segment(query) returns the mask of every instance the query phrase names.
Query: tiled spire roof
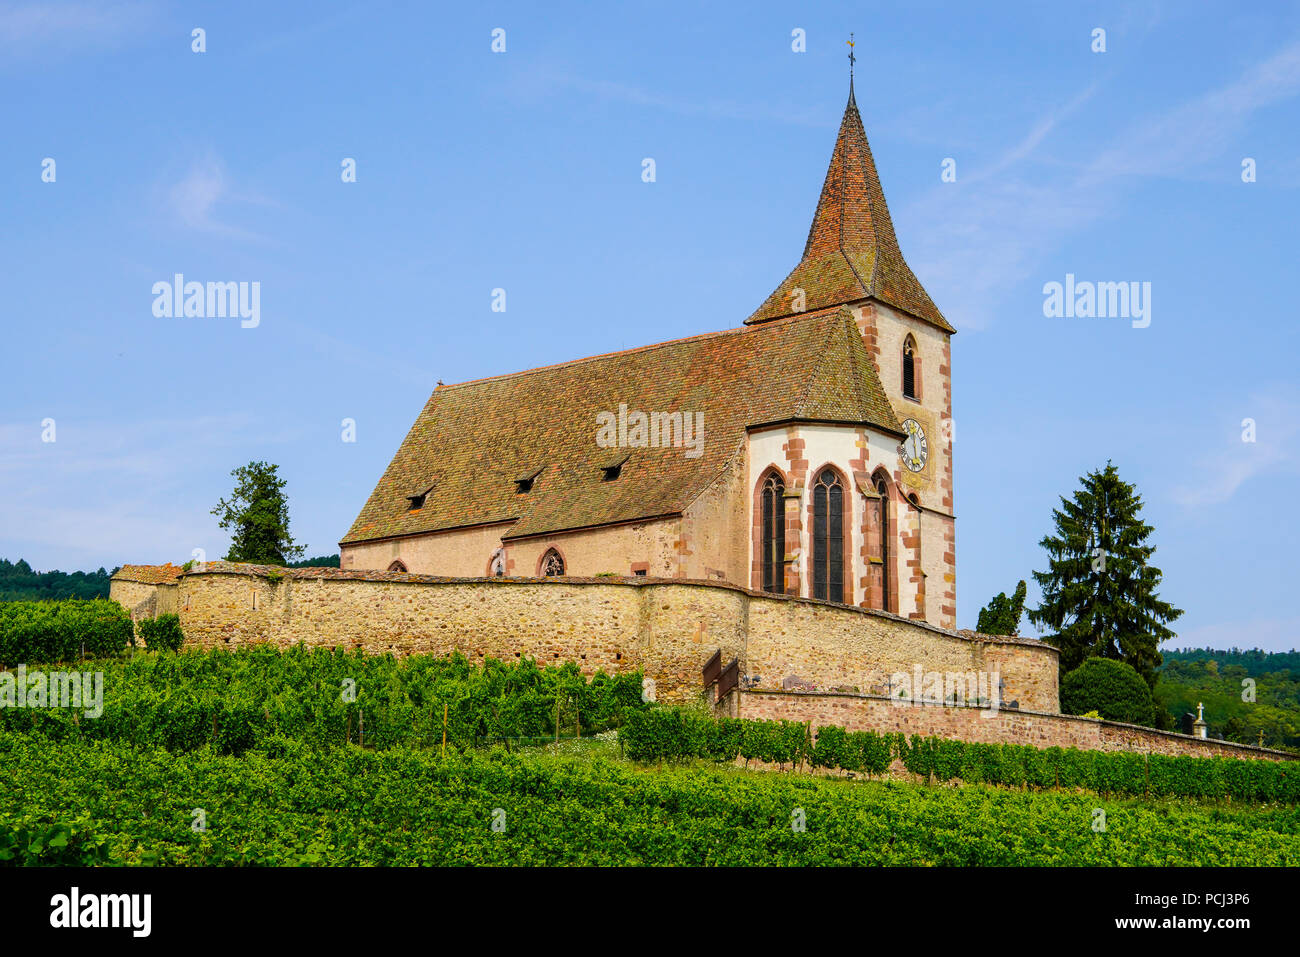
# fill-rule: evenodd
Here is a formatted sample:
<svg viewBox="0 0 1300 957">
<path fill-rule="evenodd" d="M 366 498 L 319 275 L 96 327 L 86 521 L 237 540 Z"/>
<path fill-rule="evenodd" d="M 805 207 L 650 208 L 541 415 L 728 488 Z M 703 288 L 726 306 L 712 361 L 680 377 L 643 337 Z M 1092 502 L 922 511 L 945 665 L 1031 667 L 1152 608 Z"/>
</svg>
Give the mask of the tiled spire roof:
<svg viewBox="0 0 1300 957">
<path fill-rule="evenodd" d="M 955 331 L 936 307 L 906 263 L 900 249 L 856 102 L 851 80 L 849 98 L 803 254 L 800 263 L 747 321 L 747 325 L 787 316 L 799 311 L 812 311 L 872 297 L 925 320 L 950 333 Z M 796 290 L 803 290 L 802 305 Z"/>
</svg>

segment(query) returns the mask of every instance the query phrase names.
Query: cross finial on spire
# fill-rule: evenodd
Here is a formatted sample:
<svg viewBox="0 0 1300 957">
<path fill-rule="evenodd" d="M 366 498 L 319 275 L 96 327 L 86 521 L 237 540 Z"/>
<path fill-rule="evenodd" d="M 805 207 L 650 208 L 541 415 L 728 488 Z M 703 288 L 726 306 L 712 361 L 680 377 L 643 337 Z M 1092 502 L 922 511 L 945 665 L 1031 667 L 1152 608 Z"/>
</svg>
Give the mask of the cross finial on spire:
<svg viewBox="0 0 1300 957">
<path fill-rule="evenodd" d="M 854 65 L 856 60 L 854 50 L 854 33 L 851 32 L 849 41 L 846 41 L 850 47 L 850 51 L 848 55 L 850 62 L 850 72 L 851 84 L 853 79 Z"/>
</svg>

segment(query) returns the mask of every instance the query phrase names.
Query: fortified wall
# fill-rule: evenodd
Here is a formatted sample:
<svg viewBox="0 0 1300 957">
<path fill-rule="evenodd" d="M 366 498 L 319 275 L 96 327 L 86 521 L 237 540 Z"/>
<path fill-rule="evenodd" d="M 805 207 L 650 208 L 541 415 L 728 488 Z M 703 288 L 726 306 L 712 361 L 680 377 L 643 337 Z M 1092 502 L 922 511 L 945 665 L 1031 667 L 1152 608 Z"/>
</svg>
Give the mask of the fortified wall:
<svg viewBox="0 0 1300 957">
<path fill-rule="evenodd" d="M 1059 747 L 1103 751 L 1123 751 L 1175 756 L 1251 758 L 1273 760 L 1295 760 L 1293 754 L 1255 746 L 1209 739 L 1133 725 L 1055 713 L 1001 709 L 995 714 L 978 707 L 901 704 L 886 697 L 855 694 L 832 694 L 736 689 L 716 705 L 719 714 L 750 719 L 783 719 L 810 723 L 812 728 L 833 724 L 854 731 L 897 732 L 982 743 L 1027 745 L 1039 748 Z"/>
<path fill-rule="evenodd" d="M 924 671 L 999 673 L 1003 700 L 1024 709 L 1053 713 L 1058 710 L 1057 650 L 1037 640 L 958 633 L 875 610 L 753 591 L 726 583 L 634 577 L 570 578 L 444 578 L 404 573 L 321 568 L 292 569 L 212 561 L 166 577 L 152 570 L 167 566 L 126 566 L 113 577 L 111 595 L 139 617 L 174 609 L 188 643 L 206 647 L 232 647 L 261 642 L 361 649 L 373 653 L 461 653 L 472 660 L 530 657 L 542 664 L 573 660 L 585 673 L 642 670 L 655 684 L 659 701 L 682 701 L 701 693 L 701 667 L 718 650 L 724 662 L 736 658 L 746 685 L 778 688 L 795 682 L 802 688 L 888 695 L 891 675 L 921 667 Z"/>
</svg>

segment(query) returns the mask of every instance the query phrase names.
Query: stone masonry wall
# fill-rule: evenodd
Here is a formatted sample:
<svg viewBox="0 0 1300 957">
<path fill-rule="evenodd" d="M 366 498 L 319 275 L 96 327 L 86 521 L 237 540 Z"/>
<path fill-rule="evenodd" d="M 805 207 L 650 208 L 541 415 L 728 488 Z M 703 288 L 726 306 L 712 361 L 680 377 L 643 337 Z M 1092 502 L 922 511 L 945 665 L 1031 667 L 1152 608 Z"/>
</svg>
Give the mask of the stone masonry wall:
<svg viewBox="0 0 1300 957">
<path fill-rule="evenodd" d="M 914 669 L 981 671 L 994 661 L 1007 682 L 1006 697 L 1045 711 L 1057 710 L 1056 650 L 1031 640 L 971 638 L 876 611 L 756 592 L 723 583 L 643 578 L 445 578 L 399 573 L 316 568 L 289 569 L 211 562 L 180 577 L 176 605 L 187 642 L 208 647 L 233 647 L 256 642 L 364 649 L 371 653 L 461 652 L 471 659 L 532 657 L 540 663 L 575 661 L 584 672 L 642 670 L 655 681 L 659 700 L 678 701 L 699 693 L 703 663 L 719 648 L 725 661 L 739 657 L 742 673 L 777 682 L 793 676 L 818 687 L 851 686 L 867 692 L 894 672 Z M 115 578 L 112 596 L 120 601 L 135 591 Z"/>
<path fill-rule="evenodd" d="M 126 608 L 131 615 L 132 619 L 137 621 L 141 618 L 152 618 L 164 614 L 177 614 L 178 585 L 174 583 L 147 583 L 115 578 L 110 584 L 110 597 Z"/>
<path fill-rule="evenodd" d="M 837 725 L 855 731 L 899 732 L 979 742 L 1029 745 L 1043 749 L 1054 746 L 1103 751 L 1125 751 L 1172 755 L 1208 756 L 1286 760 L 1294 757 L 1282 752 L 1129 725 L 1067 715 L 1000 709 L 994 717 L 975 707 L 899 705 L 884 697 L 842 694 L 820 694 L 751 690 L 734 692 L 719 704 L 719 710 L 732 716 L 751 719 L 777 719 L 810 722 L 812 726 Z"/>
</svg>

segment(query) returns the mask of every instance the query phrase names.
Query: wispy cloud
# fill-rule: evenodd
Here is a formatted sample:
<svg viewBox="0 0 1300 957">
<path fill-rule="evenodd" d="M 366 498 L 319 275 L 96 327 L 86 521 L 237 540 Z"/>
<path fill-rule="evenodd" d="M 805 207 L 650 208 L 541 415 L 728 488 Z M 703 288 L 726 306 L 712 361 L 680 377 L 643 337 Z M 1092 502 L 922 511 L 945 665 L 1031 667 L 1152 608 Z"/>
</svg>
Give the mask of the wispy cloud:
<svg viewBox="0 0 1300 957">
<path fill-rule="evenodd" d="M 1176 503 L 1187 508 L 1221 504 L 1228 501 L 1253 478 L 1283 470 L 1300 471 L 1300 458 L 1297 454 L 1297 440 L 1300 436 L 1300 402 L 1291 390 L 1278 390 L 1256 394 L 1243 405 L 1243 417 L 1254 420 L 1254 442 L 1243 441 L 1244 426 L 1234 424 L 1215 449 L 1192 467 L 1196 481 L 1175 487 L 1170 495 Z"/>
<path fill-rule="evenodd" d="M 938 186 L 914 204 L 902 220 L 943 224 L 916 237 L 913 257 L 919 273 L 959 328 L 986 328 L 1002 296 L 1034 273 L 1035 265 L 1073 233 L 1116 214 L 1139 176 L 1205 177 L 1256 112 L 1300 95 L 1300 42 L 1294 42 L 1248 70 L 1232 83 L 1194 98 L 1161 115 L 1146 118 L 1123 131 L 1078 169 L 1045 160 L 1040 153 L 1052 136 L 1064 130 L 1066 120 L 1095 98 L 1099 86 L 1094 83 L 1039 119 L 1022 138 L 985 167 L 960 171 L 957 182 Z"/>
<path fill-rule="evenodd" d="M 296 429 L 243 414 L 160 418 L 124 424 L 113 420 L 58 420 L 57 442 L 42 443 L 39 422 L 0 424 L 0 552 L 15 558 L 29 547 L 46 554 L 55 551 L 79 556 L 92 564 L 120 564 L 123 556 L 145 561 L 187 558 L 194 546 L 216 550 L 224 539 L 208 511 L 213 501 L 211 476 L 224 476 L 233 465 L 248 457 L 248 449 L 290 444 L 302 436 Z M 140 558 L 140 547 L 164 550 Z"/>
<path fill-rule="evenodd" d="M 1248 69 L 1233 83 L 1193 99 L 1166 114 L 1127 129 L 1116 144 L 1102 152 L 1089 165 L 1080 182 L 1104 181 L 1137 176 L 1192 176 L 1222 156 L 1255 112 L 1300 95 L 1300 40 L 1285 47 L 1266 60 Z"/>
<path fill-rule="evenodd" d="M 721 97 L 675 96 L 638 86 L 609 80 L 585 78 L 557 65 L 545 64 L 519 74 L 512 83 L 511 94 L 523 99 L 543 99 L 567 93 L 575 93 L 592 99 L 684 115 L 743 121 L 772 121 L 791 125 L 816 128 L 834 128 L 839 122 L 831 123 L 821 111 L 803 110 L 792 104 L 777 104 L 756 101 L 746 102 Z"/>
<path fill-rule="evenodd" d="M 264 243 L 270 240 L 253 231 L 232 224 L 226 220 L 237 206 L 276 206 L 274 202 L 258 194 L 233 190 L 230 178 L 220 157 L 210 154 L 193 162 L 182 177 L 165 188 L 165 204 L 178 224 L 188 229 L 233 239 Z"/>
<path fill-rule="evenodd" d="M 11 58 L 28 58 L 47 55 L 51 52 L 89 46 L 102 46 L 144 26 L 154 12 L 154 4 L 139 2 L 50 2 L 12 3 L 0 7 L 0 52 Z"/>
</svg>

